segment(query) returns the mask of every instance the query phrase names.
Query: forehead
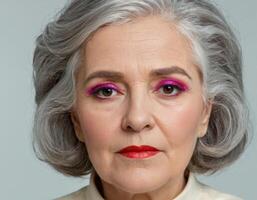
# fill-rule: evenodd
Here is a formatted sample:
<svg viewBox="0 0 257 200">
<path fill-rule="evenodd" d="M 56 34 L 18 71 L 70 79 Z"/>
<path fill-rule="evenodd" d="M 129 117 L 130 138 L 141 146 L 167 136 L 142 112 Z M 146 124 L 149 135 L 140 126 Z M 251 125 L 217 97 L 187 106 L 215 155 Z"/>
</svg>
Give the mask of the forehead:
<svg viewBox="0 0 257 200">
<path fill-rule="evenodd" d="M 169 21 L 169 22 L 158 16 L 148 16 L 139 18 L 127 23 L 116 25 L 109 25 L 101 28 L 87 41 L 85 51 L 87 73 L 99 70 L 109 70 L 126 71 L 136 65 L 142 71 L 148 71 L 154 68 L 159 68 L 171 66 L 173 65 L 185 68 L 190 71 L 190 65 L 192 65 L 193 61 L 192 53 L 190 43 L 186 37 L 179 32 L 175 24 Z"/>
</svg>

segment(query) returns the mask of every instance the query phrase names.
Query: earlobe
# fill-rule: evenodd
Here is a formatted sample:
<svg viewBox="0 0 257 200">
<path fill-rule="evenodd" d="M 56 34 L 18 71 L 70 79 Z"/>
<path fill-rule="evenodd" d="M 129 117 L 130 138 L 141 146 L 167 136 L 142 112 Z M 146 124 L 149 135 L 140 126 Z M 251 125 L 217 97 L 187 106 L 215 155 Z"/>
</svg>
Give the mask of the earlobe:
<svg viewBox="0 0 257 200">
<path fill-rule="evenodd" d="M 212 109 L 212 103 L 211 101 L 207 101 L 209 102 L 205 105 L 205 109 L 204 107 L 201 123 L 200 126 L 200 130 L 198 132 L 198 137 L 200 138 L 204 136 L 207 132 L 209 121 Z"/>
<path fill-rule="evenodd" d="M 71 112 L 71 120 L 73 124 L 74 129 L 76 136 L 77 137 L 79 141 L 84 142 L 84 140 L 82 132 L 78 118 L 75 112 Z"/>
</svg>

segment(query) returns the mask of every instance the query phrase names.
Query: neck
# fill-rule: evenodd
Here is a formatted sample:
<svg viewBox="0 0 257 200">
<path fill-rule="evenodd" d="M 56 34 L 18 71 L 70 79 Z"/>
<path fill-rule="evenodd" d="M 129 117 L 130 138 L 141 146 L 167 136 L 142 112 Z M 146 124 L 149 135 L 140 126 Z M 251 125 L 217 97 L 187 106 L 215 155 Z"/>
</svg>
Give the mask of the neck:
<svg viewBox="0 0 257 200">
<path fill-rule="evenodd" d="M 180 194 L 183 190 L 187 182 L 188 178 L 188 173 L 185 173 L 185 175 L 183 175 L 175 180 L 173 179 L 169 181 L 169 182 L 157 189 L 156 190 L 145 193 L 137 193 L 135 194 L 126 192 L 126 191 L 121 190 L 106 182 L 100 179 L 100 178 L 96 173 L 95 182 L 98 190 L 102 197 L 106 200 L 121 200 L 119 199 L 126 200 L 164 200 L 173 199 Z"/>
</svg>

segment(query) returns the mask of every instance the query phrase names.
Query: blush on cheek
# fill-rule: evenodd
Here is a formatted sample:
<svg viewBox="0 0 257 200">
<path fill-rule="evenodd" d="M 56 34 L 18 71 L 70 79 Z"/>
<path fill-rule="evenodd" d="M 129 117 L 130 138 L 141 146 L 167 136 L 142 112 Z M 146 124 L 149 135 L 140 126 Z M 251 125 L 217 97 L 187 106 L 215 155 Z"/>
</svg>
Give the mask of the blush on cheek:
<svg viewBox="0 0 257 200">
<path fill-rule="evenodd" d="M 84 138 L 86 143 L 91 143 L 88 145 L 100 145 L 108 143 L 108 142 L 112 136 L 110 136 L 111 133 L 115 131 L 111 130 L 109 130 L 113 127 L 111 126 L 112 122 L 110 121 L 110 117 L 103 117 L 103 115 L 99 115 L 99 113 L 91 113 L 88 109 L 88 112 L 84 112 L 84 115 L 81 115 L 80 118 L 80 122 Z"/>
<path fill-rule="evenodd" d="M 179 107 L 173 108 L 175 109 L 170 109 L 171 111 L 170 112 L 165 114 L 166 118 L 161 121 L 165 120 L 166 122 L 166 127 L 168 127 L 167 133 L 169 133 L 169 140 L 173 143 L 181 144 L 187 141 L 194 140 L 196 140 L 195 139 L 197 135 L 197 131 L 199 123 L 200 117 L 199 106 L 197 105 L 192 105 L 192 103 L 185 103 Z M 167 117 L 168 116 L 173 116 L 171 117 Z"/>
</svg>

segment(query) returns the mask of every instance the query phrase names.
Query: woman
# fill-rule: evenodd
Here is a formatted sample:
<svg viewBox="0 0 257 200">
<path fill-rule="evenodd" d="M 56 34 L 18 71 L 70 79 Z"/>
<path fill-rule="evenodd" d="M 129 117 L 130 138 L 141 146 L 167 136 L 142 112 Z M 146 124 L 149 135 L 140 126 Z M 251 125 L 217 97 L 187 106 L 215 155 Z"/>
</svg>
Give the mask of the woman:
<svg viewBox="0 0 257 200">
<path fill-rule="evenodd" d="M 180 200 L 189 199 L 218 199 L 235 200 L 240 198 L 216 190 L 197 181 L 195 174 L 213 173 L 229 165 L 241 155 L 247 141 L 247 128 L 248 116 L 243 89 L 240 46 L 224 18 L 214 5 L 204 0 L 132 0 L 128 1 L 116 0 L 73 0 L 63 11 L 56 21 L 49 23 L 43 33 L 38 37 L 33 61 L 37 108 L 35 116 L 33 144 L 37 156 L 63 174 L 76 177 L 91 174 L 90 185 L 58 199 L 62 200 L 103 199 L 113 200 L 118 199 L 130 200 L 155 199 L 161 200 L 172 199 Z"/>
</svg>

